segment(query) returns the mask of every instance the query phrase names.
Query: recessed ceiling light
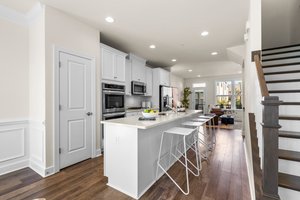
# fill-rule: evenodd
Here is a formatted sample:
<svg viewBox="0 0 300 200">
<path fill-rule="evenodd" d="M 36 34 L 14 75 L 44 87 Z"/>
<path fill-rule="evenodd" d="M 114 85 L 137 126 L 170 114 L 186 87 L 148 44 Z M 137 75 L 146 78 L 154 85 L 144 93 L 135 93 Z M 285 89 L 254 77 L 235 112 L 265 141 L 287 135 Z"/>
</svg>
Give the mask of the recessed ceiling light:
<svg viewBox="0 0 300 200">
<path fill-rule="evenodd" d="M 213 55 L 218 55 L 218 52 L 212 52 L 211 55 L 212 55 L 215 56 Z"/>
<path fill-rule="evenodd" d="M 192 69 L 189 69 L 188 72 L 192 72 Z"/>
<path fill-rule="evenodd" d="M 157 47 L 154 45 L 150 45 L 149 48 L 154 49 Z"/>
<path fill-rule="evenodd" d="M 105 20 L 109 23 L 113 23 L 114 21 L 115 20 L 111 17 L 106 17 Z"/>
<path fill-rule="evenodd" d="M 239 74 L 243 73 L 241 72 L 243 71 L 238 71 Z"/>
<path fill-rule="evenodd" d="M 207 31 L 203 31 L 201 34 L 201 36 L 205 36 L 209 35 L 209 32 Z"/>
<path fill-rule="evenodd" d="M 201 77 L 201 75 L 197 75 L 197 77 Z"/>
<path fill-rule="evenodd" d="M 177 60 L 176 59 L 172 59 L 172 62 L 176 62 Z"/>
</svg>

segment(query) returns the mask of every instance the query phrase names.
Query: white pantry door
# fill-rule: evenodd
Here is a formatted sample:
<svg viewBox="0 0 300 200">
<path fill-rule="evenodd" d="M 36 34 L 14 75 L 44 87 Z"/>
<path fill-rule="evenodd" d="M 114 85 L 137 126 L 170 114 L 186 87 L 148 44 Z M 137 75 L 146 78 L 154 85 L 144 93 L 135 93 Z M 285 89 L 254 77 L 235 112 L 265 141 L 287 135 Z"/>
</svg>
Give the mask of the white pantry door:
<svg viewBox="0 0 300 200">
<path fill-rule="evenodd" d="M 91 110 L 92 106 L 91 99 L 91 78 L 92 74 L 91 65 L 92 65 L 91 60 L 66 53 L 60 52 L 59 56 L 60 60 L 59 86 L 60 90 L 60 135 L 60 169 L 79 162 L 92 157 L 92 116 Z"/>
</svg>

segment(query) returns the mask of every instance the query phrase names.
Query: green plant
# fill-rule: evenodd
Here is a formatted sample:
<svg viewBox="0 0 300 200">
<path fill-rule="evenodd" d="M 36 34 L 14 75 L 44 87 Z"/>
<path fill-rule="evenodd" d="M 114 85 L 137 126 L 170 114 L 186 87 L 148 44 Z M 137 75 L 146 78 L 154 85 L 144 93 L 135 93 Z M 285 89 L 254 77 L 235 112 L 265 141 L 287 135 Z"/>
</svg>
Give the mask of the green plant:
<svg viewBox="0 0 300 200">
<path fill-rule="evenodd" d="M 189 96 L 191 93 L 190 89 L 191 88 L 188 87 L 184 88 L 183 95 L 183 99 L 181 100 L 183 107 L 188 108 L 189 108 Z"/>
</svg>

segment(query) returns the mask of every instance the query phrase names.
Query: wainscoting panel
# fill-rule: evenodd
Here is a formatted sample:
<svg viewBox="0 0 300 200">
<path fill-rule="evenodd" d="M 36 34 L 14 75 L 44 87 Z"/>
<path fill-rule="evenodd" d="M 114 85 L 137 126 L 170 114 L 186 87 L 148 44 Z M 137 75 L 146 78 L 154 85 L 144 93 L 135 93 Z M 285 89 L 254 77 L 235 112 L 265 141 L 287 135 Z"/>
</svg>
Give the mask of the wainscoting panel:
<svg viewBox="0 0 300 200">
<path fill-rule="evenodd" d="M 26 167 L 28 167 L 29 150 L 28 129 L 28 120 L 20 120 L 18 121 L 12 121 L 0 122 L 0 175 Z"/>
</svg>

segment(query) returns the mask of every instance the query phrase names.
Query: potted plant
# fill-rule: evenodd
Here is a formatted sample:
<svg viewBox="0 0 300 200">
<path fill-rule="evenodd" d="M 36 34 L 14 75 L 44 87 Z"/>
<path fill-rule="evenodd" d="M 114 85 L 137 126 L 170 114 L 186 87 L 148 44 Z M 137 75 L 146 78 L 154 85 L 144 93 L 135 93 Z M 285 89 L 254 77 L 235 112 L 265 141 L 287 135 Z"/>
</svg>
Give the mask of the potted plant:
<svg viewBox="0 0 300 200">
<path fill-rule="evenodd" d="M 191 93 L 190 89 L 191 88 L 188 87 L 184 88 L 183 95 L 182 103 L 183 107 L 187 109 L 188 107 L 189 109 L 189 96 Z"/>
</svg>

